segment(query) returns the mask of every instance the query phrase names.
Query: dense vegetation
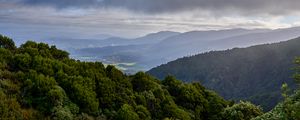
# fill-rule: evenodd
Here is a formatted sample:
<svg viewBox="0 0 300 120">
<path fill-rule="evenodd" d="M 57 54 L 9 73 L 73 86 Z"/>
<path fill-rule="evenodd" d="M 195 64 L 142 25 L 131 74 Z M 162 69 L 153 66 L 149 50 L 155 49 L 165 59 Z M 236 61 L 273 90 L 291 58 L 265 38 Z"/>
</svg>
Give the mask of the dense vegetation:
<svg viewBox="0 0 300 120">
<path fill-rule="evenodd" d="M 275 106 L 282 98 L 280 92 L 280 88 L 283 83 L 289 84 L 291 88 L 296 88 L 292 77 L 295 65 L 293 62 L 296 56 L 300 56 L 300 37 L 289 41 L 272 44 L 267 44 L 255 46 L 247 48 L 239 48 L 223 51 L 214 51 L 180 59 L 173 61 L 150 70 L 148 73 L 162 79 L 166 76 L 171 75 L 186 82 L 200 82 L 202 85 L 215 91 L 226 99 L 239 100 L 248 100 L 254 103 L 262 106 L 265 110 L 269 110 Z"/>
<path fill-rule="evenodd" d="M 130 76 L 125 75 L 113 66 L 105 66 L 98 62 L 82 62 L 75 60 L 69 58 L 67 52 L 58 49 L 54 46 L 49 46 L 46 44 L 29 41 L 19 47 L 15 46 L 13 41 L 9 38 L 4 36 L 0 36 L 0 119 L 49 119 L 66 120 L 77 119 L 81 120 L 92 119 L 106 120 L 104 119 L 135 120 L 165 119 L 202 120 L 229 119 L 236 116 L 229 113 L 236 111 L 246 119 L 248 119 L 262 114 L 261 109 L 247 102 L 243 102 L 233 105 L 233 102 L 227 101 L 223 99 L 213 92 L 206 89 L 198 83 L 185 84 L 173 77 L 168 76 L 164 80 L 160 81 L 144 73 L 140 72 L 134 75 Z"/>
</svg>

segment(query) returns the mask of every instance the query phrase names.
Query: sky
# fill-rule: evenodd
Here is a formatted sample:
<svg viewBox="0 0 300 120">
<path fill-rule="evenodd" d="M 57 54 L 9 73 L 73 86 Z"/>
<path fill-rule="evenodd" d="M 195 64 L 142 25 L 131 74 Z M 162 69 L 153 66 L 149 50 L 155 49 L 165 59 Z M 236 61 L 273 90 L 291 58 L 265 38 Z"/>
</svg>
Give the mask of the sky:
<svg viewBox="0 0 300 120">
<path fill-rule="evenodd" d="M 183 32 L 199 30 L 214 30 L 238 28 L 244 28 L 248 29 L 263 28 L 273 29 L 300 26 L 300 0 L 0 0 L 0 34 L 4 34 L 12 37 L 16 39 L 39 39 L 62 38 L 75 38 L 100 39 L 112 36 L 117 36 L 131 38 L 142 36 L 149 33 L 164 31 L 172 31 Z"/>
</svg>

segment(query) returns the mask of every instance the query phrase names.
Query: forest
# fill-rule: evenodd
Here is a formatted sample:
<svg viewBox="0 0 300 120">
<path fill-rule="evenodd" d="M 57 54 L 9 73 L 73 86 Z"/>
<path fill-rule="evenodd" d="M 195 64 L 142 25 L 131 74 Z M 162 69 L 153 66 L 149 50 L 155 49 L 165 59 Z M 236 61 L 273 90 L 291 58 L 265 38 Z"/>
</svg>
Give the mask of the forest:
<svg viewBox="0 0 300 120">
<path fill-rule="evenodd" d="M 300 91 L 291 89 L 287 84 L 282 84 L 282 93 L 283 99 L 274 109 L 264 114 L 262 108 L 246 101 L 235 102 L 224 99 L 214 92 L 205 88 L 198 82 L 185 83 L 171 76 L 166 76 L 162 81 L 144 72 L 139 72 L 134 75 L 126 75 L 113 66 L 105 66 L 99 62 L 84 62 L 70 58 L 68 53 L 48 44 L 29 41 L 16 48 L 13 40 L 5 36 L 0 35 L 0 119 L 33 120 L 35 119 L 74 120 L 157 120 L 241 120 L 300 120 Z M 297 71 L 294 76 L 296 83 L 300 82 L 300 58 L 294 61 L 298 64 Z"/>
<path fill-rule="evenodd" d="M 300 38 L 292 39 L 292 40 L 269 44 L 265 44 L 244 48 L 237 48 L 221 51 L 214 51 L 178 59 L 152 69 L 148 73 L 161 79 L 169 75 L 173 75 L 178 79 L 188 82 L 199 82 L 204 86 L 215 91 L 226 99 L 236 100 L 234 101 L 245 100 L 250 101 L 255 104 L 259 105 L 266 111 L 272 109 L 277 103 L 283 99 L 280 93 L 281 84 L 287 83 L 293 89 L 297 88 L 292 76 L 295 72 L 296 63 L 295 65 L 294 60 L 297 56 L 300 56 Z"/>
</svg>

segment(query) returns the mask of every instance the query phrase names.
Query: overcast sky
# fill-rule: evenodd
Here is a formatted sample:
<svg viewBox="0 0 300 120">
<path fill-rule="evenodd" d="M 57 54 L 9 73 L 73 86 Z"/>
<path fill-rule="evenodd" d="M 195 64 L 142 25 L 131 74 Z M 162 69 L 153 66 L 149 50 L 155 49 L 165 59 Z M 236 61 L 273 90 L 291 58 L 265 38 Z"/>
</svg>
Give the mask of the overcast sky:
<svg viewBox="0 0 300 120">
<path fill-rule="evenodd" d="M 168 30 L 173 31 L 183 32 L 195 30 L 202 30 L 240 28 L 269 28 L 273 29 L 280 28 L 292 27 L 300 25 L 300 0 L 0 0 L 0 33 L 8 35 L 18 39 L 43 39 L 42 36 L 46 39 L 50 37 L 94 38 L 99 38 L 105 34 L 124 37 L 135 37 L 144 35 L 149 33 Z"/>
</svg>

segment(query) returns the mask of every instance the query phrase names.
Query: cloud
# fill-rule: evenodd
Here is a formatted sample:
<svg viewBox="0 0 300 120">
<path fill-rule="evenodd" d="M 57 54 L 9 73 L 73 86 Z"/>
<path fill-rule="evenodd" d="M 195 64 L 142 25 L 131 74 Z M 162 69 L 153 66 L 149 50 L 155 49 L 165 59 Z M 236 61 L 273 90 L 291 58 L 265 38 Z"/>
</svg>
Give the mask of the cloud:
<svg viewBox="0 0 300 120">
<path fill-rule="evenodd" d="M 234 14 L 253 15 L 257 14 L 278 15 L 283 15 L 293 13 L 297 13 L 300 9 L 300 0 L 13 0 L 23 4 L 30 5 L 41 5 L 50 6 L 61 9 L 70 7 L 77 8 L 121 8 L 129 10 L 133 12 L 139 12 L 149 14 L 172 13 L 194 10 L 204 11 L 208 11 L 214 14 L 220 15 L 223 14 Z M 4 1 L 9 1 L 7 0 L 1 0 Z"/>
<path fill-rule="evenodd" d="M 259 1 L 257 0 L 225 0 L 211 0 L 126 0 L 42 0 L 0 0 L 0 27 L 7 28 L 11 28 L 11 31 L 18 31 L 24 34 L 31 34 L 35 31 L 40 33 L 44 32 L 54 36 L 64 34 L 71 32 L 69 36 L 74 37 L 74 34 L 82 35 L 76 37 L 85 38 L 88 36 L 94 36 L 101 33 L 114 35 L 118 36 L 133 37 L 141 36 L 149 33 L 167 30 L 182 32 L 197 30 L 213 30 L 237 28 L 278 28 L 289 27 L 299 25 L 294 22 L 300 18 L 296 16 L 297 19 L 292 19 L 283 15 L 284 12 L 279 13 L 272 10 L 272 5 L 266 5 L 265 1 L 273 1 L 271 0 L 260 0 L 261 4 L 256 6 L 257 3 L 250 1 Z M 264 12 L 265 15 L 260 15 L 253 11 L 259 11 L 263 9 L 270 12 Z M 49 30 L 56 31 L 58 33 L 53 33 Z M 287 5 L 281 4 L 280 8 Z M 263 6 L 270 6 L 268 7 L 261 7 Z"/>
</svg>

